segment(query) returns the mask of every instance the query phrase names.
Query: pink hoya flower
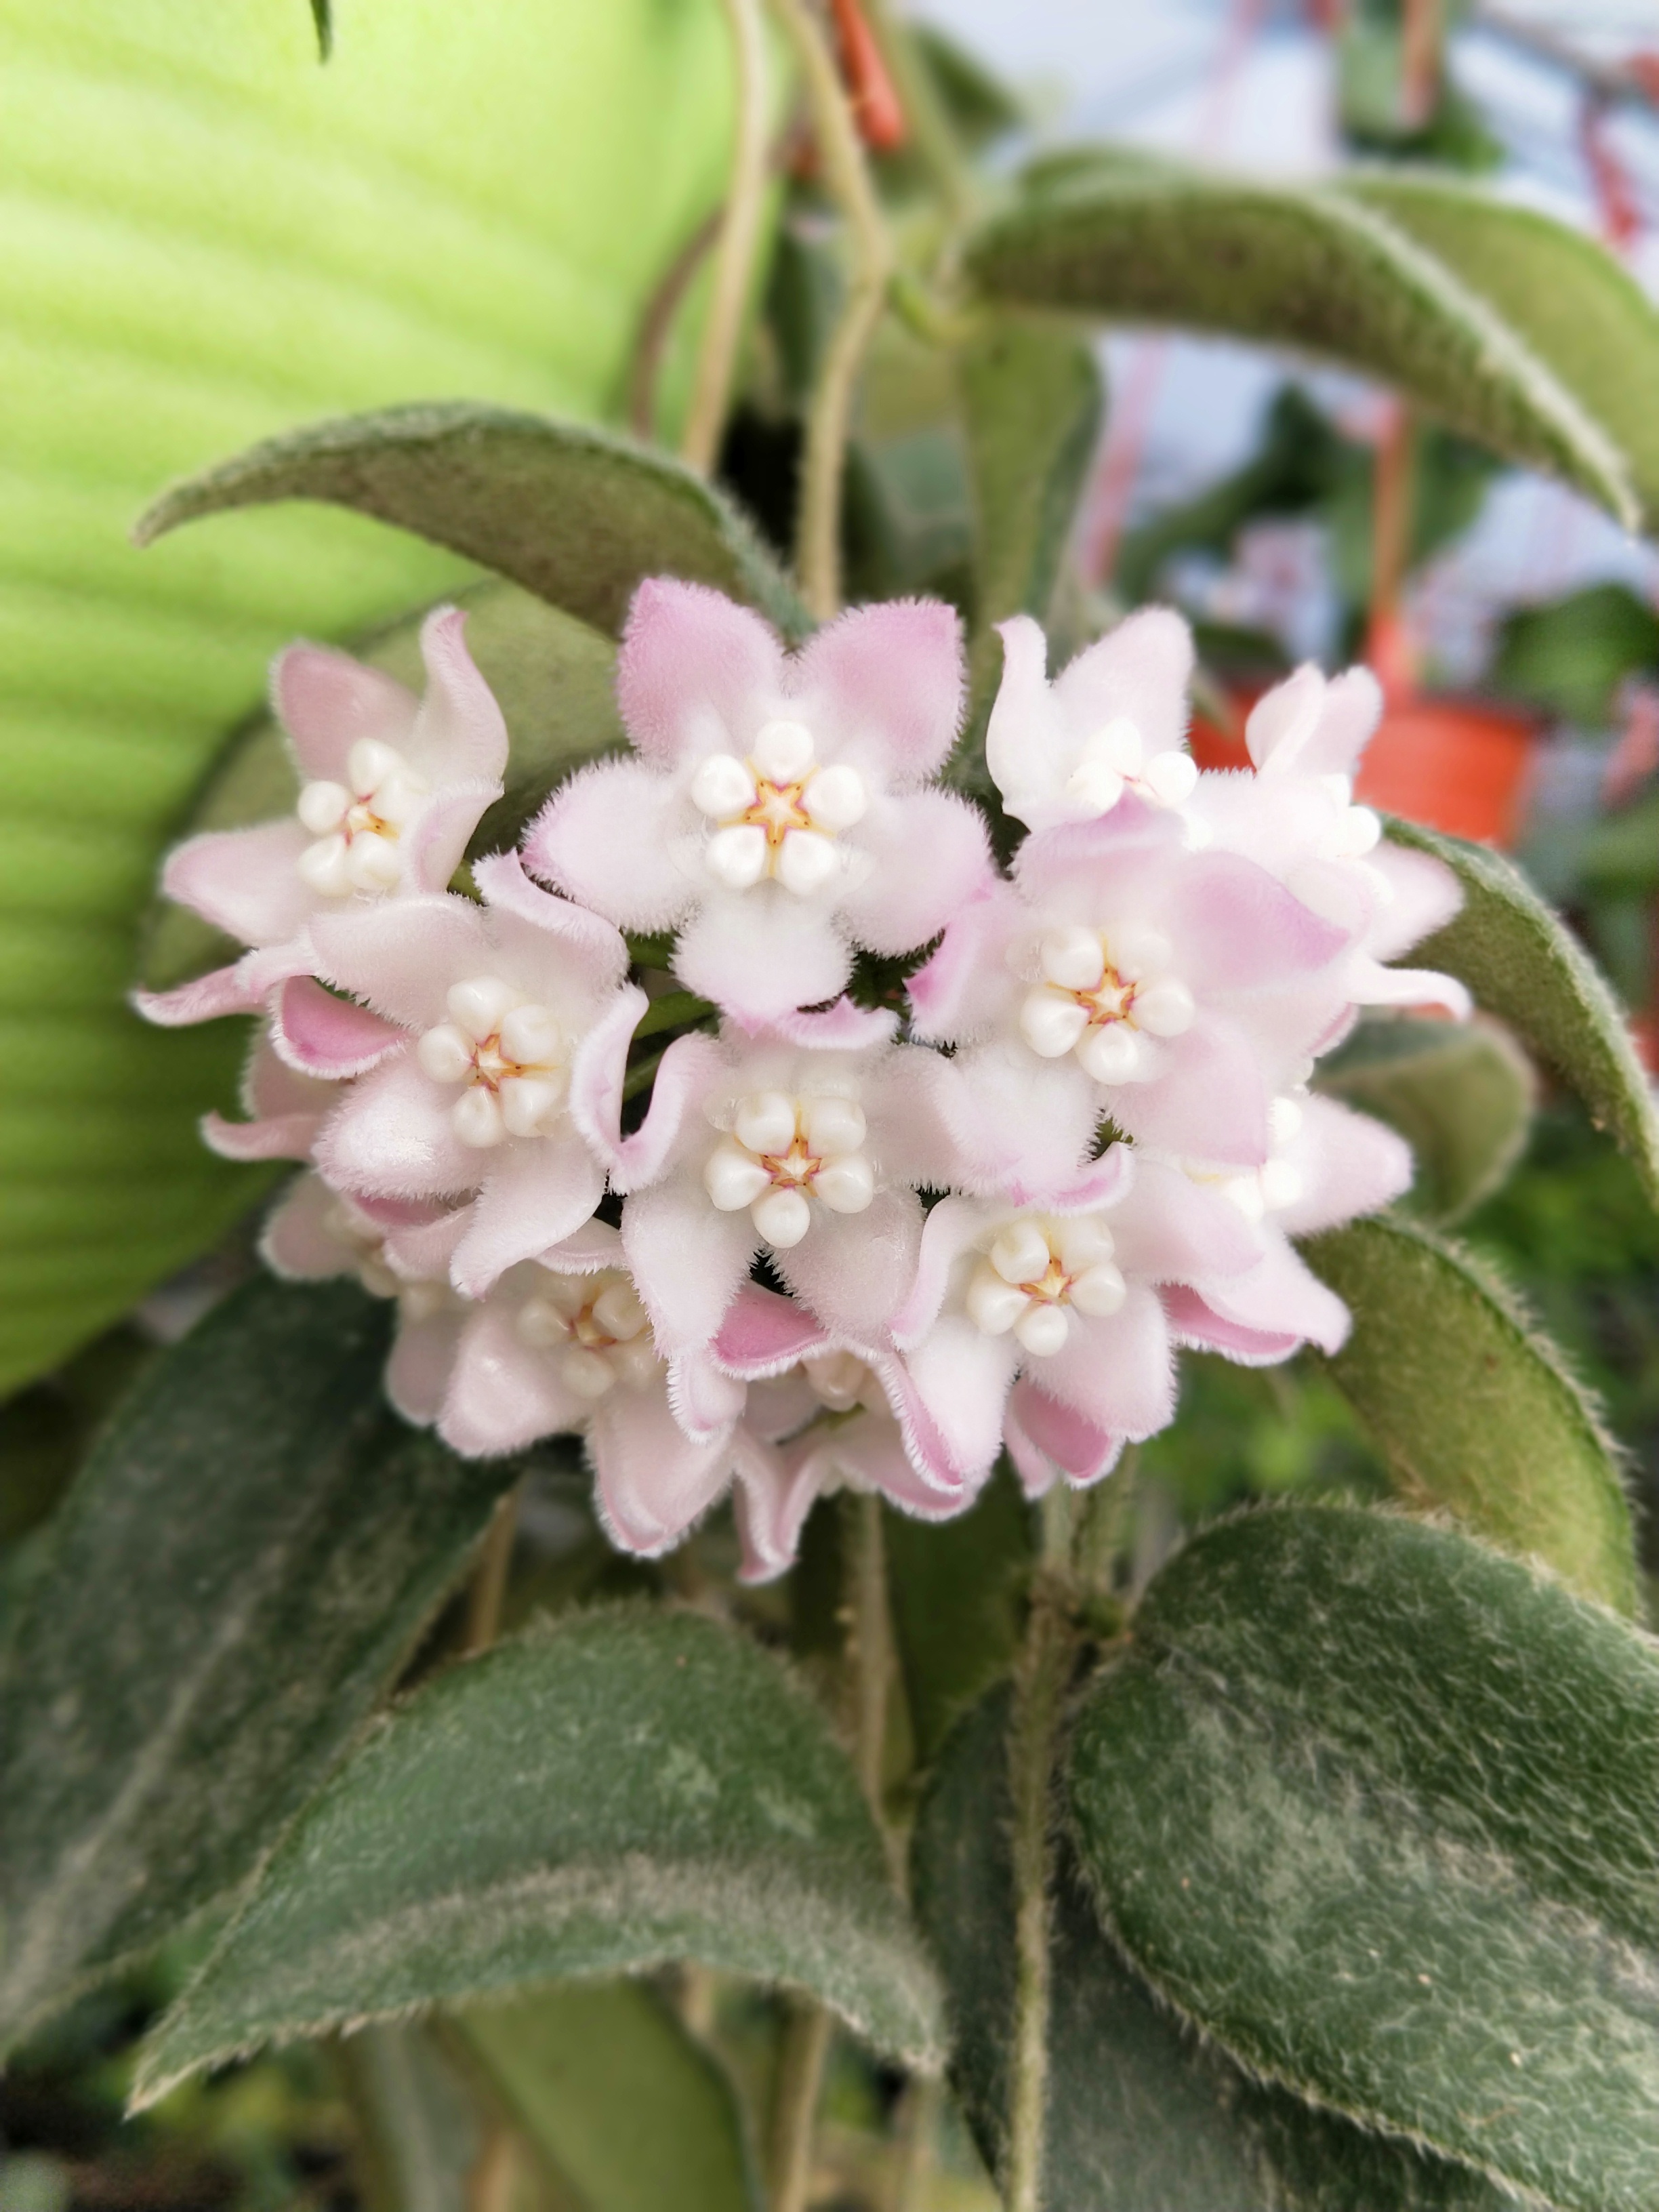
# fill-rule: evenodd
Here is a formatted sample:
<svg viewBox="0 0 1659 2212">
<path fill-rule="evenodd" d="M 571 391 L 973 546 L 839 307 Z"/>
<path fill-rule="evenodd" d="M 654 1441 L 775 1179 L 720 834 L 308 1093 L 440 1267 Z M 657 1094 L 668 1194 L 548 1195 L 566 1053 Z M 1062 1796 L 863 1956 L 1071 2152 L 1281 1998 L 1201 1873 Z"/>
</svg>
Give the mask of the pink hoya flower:
<svg viewBox="0 0 1659 2212">
<path fill-rule="evenodd" d="M 613 1182 L 629 1194 L 621 1223 L 623 1244 L 660 1346 L 672 1358 L 713 1343 L 757 1254 L 765 1253 L 778 1273 L 830 1330 L 851 1342 L 874 1341 L 908 1285 L 921 1228 L 920 1187 L 946 1188 L 954 1167 L 938 1099 L 954 1073 L 937 1054 L 890 1042 L 893 1021 L 843 1006 L 812 1044 L 728 1029 L 719 1040 L 699 1034 L 678 1040 L 660 1062 L 650 1115 L 613 1166 Z"/>
<path fill-rule="evenodd" d="M 1343 1025 L 1350 1006 L 1340 960 L 1349 939 L 1253 862 L 1231 852 L 1188 852 L 1178 818 L 1127 799 L 1109 819 L 1049 830 L 1027 839 L 1015 860 L 1014 879 L 963 909 L 910 988 L 918 1033 L 956 1044 L 988 1043 L 1024 1068 L 1032 1125 L 1051 1151 L 1066 1129 L 1076 1157 L 1083 1158 L 1103 1117 L 1139 1142 L 1248 1167 L 1267 1158 L 1270 1097 L 1305 1079 L 1311 1059 Z M 971 1092 L 978 1065 L 971 1054 L 962 1071 Z"/>
<path fill-rule="evenodd" d="M 437 1418 L 449 1383 L 469 1307 L 442 1277 L 411 1280 L 389 1263 L 383 1228 L 350 1200 L 332 1190 L 313 1172 L 296 1177 L 274 1210 L 261 1237 L 260 1253 L 271 1271 L 285 1279 L 313 1281 L 352 1275 L 373 1296 L 397 1303 L 397 1335 L 384 1376 L 386 1396 L 400 1416 L 416 1425 L 428 1425 Z"/>
<path fill-rule="evenodd" d="M 644 995 L 623 987 L 628 949 L 609 923 L 529 884 L 513 854 L 476 864 L 483 905 L 446 893 L 317 916 L 311 927 L 321 975 L 367 1003 L 355 1006 L 311 986 L 285 1018 L 286 1051 L 319 1075 L 359 1071 L 316 1142 L 316 1163 L 329 1182 L 371 1206 L 383 1200 L 466 1211 L 450 1257 L 453 1283 L 468 1296 L 481 1297 L 507 1267 L 562 1242 L 590 1218 L 604 1190 L 607 1133 L 594 1118 L 593 1102 L 619 1097 L 629 1039 Z"/>
<path fill-rule="evenodd" d="M 1209 1197 L 1176 1169 L 1143 1161 L 1115 1145 L 1064 1200 L 1037 1207 L 989 1198 L 946 1197 L 928 1213 L 915 1281 L 891 1327 L 919 1399 L 975 1483 L 988 1474 L 1004 1437 L 1005 1411 L 1017 1376 L 1028 1382 L 1009 1442 L 1048 1421 L 1047 1434 L 1069 1437 L 1060 1460 L 1073 1480 L 1092 1480 L 1110 1469 L 1124 1440 L 1146 1437 L 1168 1424 L 1176 1406 L 1173 1341 L 1159 1293 L 1163 1284 L 1242 1275 L 1261 1258 L 1259 1238 L 1239 1209 Z"/>
<path fill-rule="evenodd" d="M 246 1066 L 241 1085 L 241 1100 L 247 1119 L 234 1122 L 212 1111 L 202 1118 L 201 1129 L 205 1142 L 222 1158 L 245 1163 L 275 1160 L 309 1161 L 318 1133 L 340 1097 L 339 1084 L 300 1073 L 278 1056 L 267 1028 L 258 1036 Z"/>
<path fill-rule="evenodd" d="M 236 963 L 166 994 L 138 994 L 137 1002 L 149 1018 L 173 1026 L 254 1008 L 283 978 L 313 972 L 312 921 L 391 897 L 441 892 L 447 884 L 483 811 L 501 793 L 509 743 L 500 709 L 465 648 L 463 613 L 446 607 L 428 617 L 420 636 L 428 686 L 421 702 L 390 677 L 337 652 L 309 644 L 290 647 L 273 665 L 270 693 L 301 783 L 293 815 L 246 830 L 200 834 L 173 849 L 163 868 L 162 890 L 252 950 Z"/>
<path fill-rule="evenodd" d="M 1353 779 L 1382 711 L 1382 691 L 1370 671 L 1357 666 L 1330 680 L 1308 664 L 1261 697 L 1248 719 L 1245 736 L 1255 772 L 1206 773 L 1184 810 L 1193 842 L 1250 855 L 1312 908 L 1348 931 L 1351 943 L 1343 964 L 1347 994 L 1355 1005 L 1438 1006 L 1462 1019 L 1470 1012 L 1470 996 L 1459 981 L 1438 972 L 1389 965 L 1457 913 L 1462 896 L 1455 875 L 1437 859 L 1381 842 L 1381 822 L 1371 808 L 1353 803 Z"/>
<path fill-rule="evenodd" d="M 1198 768 L 1184 749 L 1193 647 L 1186 622 L 1170 610 L 1149 607 L 1133 614 L 1077 657 L 1051 685 L 1046 679 L 1047 642 L 1040 627 L 1027 616 L 999 625 L 1005 655 L 1003 677 L 987 731 L 986 761 L 1008 811 L 1036 831 L 1108 815 L 1127 793 L 1156 806 L 1179 806 L 1197 783 Z"/>
<path fill-rule="evenodd" d="M 627 930 L 680 932 L 673 963 L 680 980 L 750 1029 L 834 998 L 848 982 L 854 946 L 897 955 L 927 943 L 989 872 L 985 823 L 975 807 L 931 784 L 952 744 L 963 708 L 963 667 L 957 617 L 940 603 L 899 602 L 850 611 L 791 656 L 760 617 L 703 586 L 655 579 L 640 586 L 618 662 L 618 696 L 636 757 L 598 763 L 557 791 L 525 842 L 529 867 Z"/>
</svg>

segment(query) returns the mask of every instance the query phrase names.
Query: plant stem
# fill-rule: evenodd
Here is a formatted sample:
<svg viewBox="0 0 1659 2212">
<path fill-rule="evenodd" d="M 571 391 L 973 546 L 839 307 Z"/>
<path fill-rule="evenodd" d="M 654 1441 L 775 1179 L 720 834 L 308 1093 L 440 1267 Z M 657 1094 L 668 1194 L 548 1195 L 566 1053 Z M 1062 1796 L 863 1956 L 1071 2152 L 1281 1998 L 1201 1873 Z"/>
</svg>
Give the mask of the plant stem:
<svg viewBox="0 0 1659 2212">
<path fill-rule="evenodd" d="M 497 1637 L 516 1532 L 520 1490 L 517 1486 L 501 1498 L 485 1537 L 469 1593 L 466 1620 L 462 1649 L 468 1656 L 489 1649 Z"/>
<path fill-rule="evenodd" d="M 856 1771 L 878 1828 L 887 1835 L 883 1802 L 883 1775 L 888 1708 L 896 1660 L 887 1590 L 884 1537 L 879 1496 L 849 1493 L 847 1499 L 850 1559 L 848 1575 L 848 1640 Z"/>
<path fill-rule="evenodd" d="M 1042 2212 L 1050 2002 L 1049 1963 L 1050 1808 L 1054 1747 L 1061 1706 L 1078 1638 L 1068 1607 L 1072 1498 L 1058 1483 L 1043 1501 L 1043 1542 L 1024 1647 L 1017 1667 L 1009 1761 L 1013 1810 L 1012 1850 L 1016 1911 L 1017 1984 L 1010 2129 L 1006 2188 L 1009 2212 Z"/>
<path fill-rule="evenodd" d="M 831 2016 L 823 2008 L 805 1999 L 792 1999 L 784 2030 L 774 2104 L 769 2197 L 770 2212 L 805 2212 L 811 2179 L 817 2110 L 832 2028 Z"/>
<path fill-rule="evenodd" d="M 734 143 L 731 175 L 714 267 L 713 286 L 681 447 L 683 459 L 706 475 L 714 465 L 726 416 L 759 235 L 768 169 L 767 88 L 761 0 L 723 0 L 735 59 Z"/>
<path fill-rule="evenodd" d="M 840 532 L 843 471 L 854 392 L 864 354 L 878 320 L 895 268 L 894 252 L 836 63 L 807 0 L 771 0 L 777 15 L 796 51 L 826 184 L 847 220 L 852 260 L 846 304 L 828 346 L 807 418 L 797 540 L 797 562 L 805 603 L 817 619 L 828 621 L 839 611 L 841 594 Z"/>
<path fill-rule="evenodd" d="M 942 2086 L 939 2080 L 914 2075 L 906 2090 L 900 2119 L 898 2151 L 890 2202 L 890 2212 L 920 2212 L 927 2183 L 933 2171 L 934 2143 L 943 2100 Z"/>
</svg>

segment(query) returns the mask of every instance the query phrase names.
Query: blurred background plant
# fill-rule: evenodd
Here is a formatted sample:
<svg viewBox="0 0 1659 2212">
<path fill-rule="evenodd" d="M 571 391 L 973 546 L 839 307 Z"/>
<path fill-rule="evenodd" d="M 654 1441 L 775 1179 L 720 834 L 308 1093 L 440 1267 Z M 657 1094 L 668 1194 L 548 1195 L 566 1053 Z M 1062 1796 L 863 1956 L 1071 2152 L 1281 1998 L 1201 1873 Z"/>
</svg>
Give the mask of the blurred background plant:
<svg viewBox="0 0 1659 2212">
<path fill-rule="evenodd" d="M 351 637 L 472 576 L 463 562 L 331 510 L 222 519 L 137 561 L 125 532 L 161 481 L 310 416 L 451 392 L 612 422 L 675 444 L 687 434 L 732 126 L 726 21 L 713 0 L 500 10 L 242 9 L 209 27 L 179 0 L 36 9 L 0 0 L 0 167 L 28 204 L 0 263 L 0 461 L 21 494 L 4 530 L 17 597 L 0 637 L 0 831 L 14 857 L 0 913 L 4 1018 L 59 1021 L 52 1053 L 11 1063 L 0 1121 L 0 1369 L 21 1387 L 0 1409 L 0 1629 L 46 1554 L 52 1512 L 105 1411 L 152 1353 L 246 1267 L 251 1184 L 198 1152 L 193 1120 L 232 1078 L 237 1040 L 143 1034 L 122 1012 L 157 851 L 198 802 L 229 729 L 257 714 L 264 659 L 296 629 Z M 1416 820 L 1514 848 L 1607 967 L 1659 1065 L 1659 566 L 1652 552 L 1562 483 L 1513 468 L 1348 372 L 1297 366 L 1231 341 L 1112 331 L 1101 346 L 1112 405 L 1050 629 L 1076 644 L 1149 598 L 1188 611 L 1204 655 L 1196 746 L 1210 765 L 1237 762 L 1248 702 L 1299 658 L 1373 659 L 1389 699 L 1360 795 Z M 901 39 L 884 0 L 836 0 L 825 10 L 901 263 L 854 400 L 839 552 L 849 599 L 928 592 L 975 605 L 973 377 L 1009 373 L 990 349 L 961 374 L 949 304 L 963 228 L 1017 169 L 1086 132 L 1132 166 L 1178 154 L 1316 179 L 1344 155 L 1376 163 L 1376 204 L 1420 161 L 1462 171 L 1601 236 L 1643 281 L 1659 277 L 1659 64 L 1615 2 L 1526 12 L 1425 0 L 931 0 Z M 532 2088 L 477 2040 L 407 2027 L 260 2058 L 120 2124 L 135 2040 L 179 1986 L 191 1954 L 177 1949 L 67 2012 L 0 2080 L 0 2207 L 9 2212 L 108 2207 L 686 2207 L 685 2175 L 592 2164 L 579 2110 L 629 2136 L 626 2100 L 594 2057 L 652 2050 L 659 2014 L 690 2023 L 763 2110 L 780 2044 L 776 2002 L 684 1972 L 657 1977 L 623 2020 L 555 1996 L 515 2007 L 519 2044 L 546 2059 Z M 1464 1036 L 1397 1022 L 1332 1064 L 1331 1088 L 1401 1127 L 1419 1152 L 1418 1213 L 1458 1231 L 1519 1285 L 1605 1401 L 1646 1505 L 1650 1573 L 1659 1563 L 1659 1231 L 1630 1167 L 1490 1021 Z M 858 283 L 824 153 L 793 90 L 766 120 L 764 218 L 774 228 L 714 471 L 787 552 L 812 395 Z M 1180 1425 L 1140 1455 L 1130 1573 L 1144 1582 L 1182 1533 L 1242 1498 L 1388 1494 L 1379 1450 L 1317 1358 L 1266 1374 L 1192 1358 Z M 836 2045 L 812 2203 L 979 2212 L 994 2199 L 951 2110 L 843 2040 Z M 957 1547 L 1002 1559 L 1001 1608 L 981 1607 L 944 1671 L 908 1679 L 901 1724 L 929 1752 L 946 1716 L 1007 1662 L 1031 1531 L 1010 1486 L 950 1529 L 889 1522 L 911 1651 L 949 1641 Z M 661 1565 L 621 1562 L 605 1544 L 574 1461 L 550 1452 L 527 1494 L 507 1618 L 636 1590 L 689 1595 L 731 1562 L 725 1521 Z M 836 1646 L 837 1521 L 817 1514 L 791 1589 L 745 1596 L 749 1623 L 813 1668 Z M 723 2086 L 669 2070 L 711 2151 L 752 2168 Z M 1086 397 L 1060 388 L 1036 400 L 1085 441 L 1100 428 Z M 465 1640 L 458 1613 L 433 1632 L 434 1654 Z"/>
</svg>

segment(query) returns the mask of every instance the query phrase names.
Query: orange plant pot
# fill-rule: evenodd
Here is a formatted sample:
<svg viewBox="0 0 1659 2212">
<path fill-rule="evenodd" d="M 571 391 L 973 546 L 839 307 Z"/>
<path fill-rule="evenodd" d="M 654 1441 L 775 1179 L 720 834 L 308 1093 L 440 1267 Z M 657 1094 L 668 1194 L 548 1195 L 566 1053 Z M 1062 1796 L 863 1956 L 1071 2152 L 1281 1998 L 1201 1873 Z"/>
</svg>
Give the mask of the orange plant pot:
<svg viewBox="0 0 1659 2212">
<path fill-rule="evenodd" d="M 1424 698 L 1388 707 L 1363 758 L 1355 797 L 1378 809 L 1462 838 L 1508 848 L 1515 843 L 1522 826 L 1538 731 L 1534 720 L 1512 709 L 1461 700 Z M 1201 716 L 1194 720 L 1190 748 L 1201 768 L 1223 769 L 1248 766 L 1242 727 L 1254 697 L 1235 695 L 1237 735 L 1231 735 Z"/>
</svg>

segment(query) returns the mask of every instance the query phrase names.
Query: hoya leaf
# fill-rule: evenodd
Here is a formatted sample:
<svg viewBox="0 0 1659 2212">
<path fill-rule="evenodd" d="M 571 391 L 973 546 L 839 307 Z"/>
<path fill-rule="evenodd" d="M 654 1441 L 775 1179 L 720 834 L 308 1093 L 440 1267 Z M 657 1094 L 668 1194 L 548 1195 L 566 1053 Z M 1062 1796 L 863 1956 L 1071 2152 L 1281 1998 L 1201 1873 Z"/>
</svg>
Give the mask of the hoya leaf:
<svg viewBox="0 0 1659 2212">
<path fill-rule="evenodd" d="M 976 694 L 994 687 L 1000 657 L 989 632 L 994 624 L 1018 613 L 1047 620 L 1100 431 L 1105 399 L 1095 353 L 1073 328 L 1032 317 L 998 316 L 963 350 L 959 369 L 976 519 L 974 655 Z"/>
<path fill-rule="evenodd" d="M 378 2023 L 339 2043 L 337 2056 L 356 2122 L 354 2148 L 369 2212 L 472 2212 L 470 2185 L 487 2140 L 489 2115 L 428 2023 Z"/>
<path fill-rule="evenodd" d="M 1309 1262 L 1351 1308 L 1354 1328 L 1346 1346 L 1328 1362 L 1328 1371 L 1378 1440 L 1401 1493 L 1416 1508 L 1443 1508 L 1507 1550 L 1542 1559 L 1577 1590 L 1628 1614 L 1636 1609 L 1638 1579 L 1630 1508 L 1618 1473 L 1616 1449 L 1602 1429 L 1593 1401 L 1502 1283 L 1465 1249 L 1397 1217 L 1358 1221 L 1309 1243 Z"/>
<path fill-rule="evenodd" d="M 404 529 L 479 562 L 604 632 L 618 635 L 635 586 L 646 575 L 669 574 L 713 586 L 757 607 L 790 635 L 802 635 L 811 624 L 793 589 L 744 518 L 701 477 L 667 455 L 621 435 L 546 416 L 465 402 L 410 404 L 321 423 L 270 440 L 170 489 L 136 526 L 138 543 L 149 544 L 185 522 L 237 508 L 295 499 L 328 502 Z"/>
<path fill-rule="evenodd" d="M 1396 169 L 1363 171 L 1343 179 L 1342 191 L 1403 231 L 1486 301 L 1595 419 L 1626 459 L 1646 528 L 1659 521 L 1659 422 L 1656 422 L 1651 394 L 1659 372 L 1659 311 L 1623 264 L 1596 239 L 1533 208 L 1496 197 L 1454 176 Z"/>
<path fill-rule="evenodd" d="M 1638 511 L 1625 456 L 1589 408 L 1467 282 L 1383 216 L 1328 186 L 1284 186 L 1146 161 L 1083 160 L 1048 167 L 1020 202 L 989 220 L 968 246 L 968 270 L 992 301 L 1089 313 L 1121 322 L 1176 325 L 1288 347 L 1385 380 L 1437 419 L 1511 459 L 1564 476 L 1630 525 Z"/>
<path fill-rule="evenodd" d="M 468 848 L 471 858 L 512 846 L 555 784 L 576 766 L 626 741 L 614 700 L 615 646 L 596 630 L 514 586 L 489 580 L 454 595 L 467 613 L 466 645 L 502 708 L 512 743 L 503 797 L 486 811 Z M 241 827 L 292 811 L 296 781 L 288 749 L 273 717 L 262 714 L 233 745 L 209 781 L 185 828 L 187 833 Z M 146 932 L 144 973 L 148 988 L 163 990 L 234 956 L 234 948 L 190 910 L 161 902 Z M 361 657 L 419 691 L 424 680 L 418 640 L 422 617 L 414 616 L 389 628 L 358 648 Z"/>
<path fill-rule="evenodd" d="M 46 1572 L 34 1583 L 0 1674 L 0 2043 L 8 2042 L 104 1970 L 143 1950 L 237 1887 L 351 1739 L 469 1560 L 514 1470 L 511 1462 L 466 1464 L 394 1418 L 381 1398 L 388 1311 L 350 1285 L 296 1288 L 259 1279 L 235 1295 L 144 1373 L 96 1448 L 55 1522 Z"/>
<path fill-rule="evenodd" d="M 1024 1578 L 1029 1571 L 1032 1547 L 1030 1514 L 1012 1471 L 1005 1464 L 986 1486 L 969 1511 L 936 1524 L 890 1510 L 883 1516 L 895 1639 L 919 1764 L 928 1764 L 962 1713 L 1012 1662 L 1018 1631 Z"/>
<path fill-rule="evenodd" d="M 760 2203 L 732 2084 L 710 2051 L 696 2042 L 655 1992 L 636 1983 L 564 1983 L 505 2003 L 471 2008 L 456 2020 L 453 2031 L 513 2120 L 583 2204 L 614 2212 L 759 2212 Z"/>
<path fill-rule="evenodd" d="M 1481 1006 L 1506 1024 L 1581 1097 L 1596 1126 L 1608 1131 L 1635 1163 L 1650 1196 L 1659 1204 L 1659 1115 L 1622 1015 L 1605 981 L 1571 932 L 1510 860 L 1491 849 L 1395 819 L 1387 828 L 1392 842 L 1440 858 L 1460 878 L 1465 903 L 1453 921 L 1413 951 L 1414 961 L 1460 976 Z"/>
<path fill-rule="evenodd" d="M 938 2054 L 937 1990 L 884 1869 L 881 1846 L 851 1768 L 819 1711 L 757 1645 L 703 1618 L 636 1611 L 580 1615 L 451 1669 L 413 1693 L 323 1791 L 276 1850 L 218 1948 L 155 2033 L 139 2067 L 137 2101 L 149 2104 L 184 2075 L 270 2042 L 569 1977 L 641 1970 L 678 1958 L 811 1991 L 880 2048 L 919 2062 Z"/>
<path fill-rule="evenodd" d="M 228 733 L 261 703 L 270 656 L 299 635 L 341 640 L 452 589 L 471 572 L 454 555 L 323 507 L 234 515 L 139 556 L 131 522 L 164 483 L 303 422 L 452 392 L 520 408 L 598 417 L 624 384 L 642 313 L 665 269 L 727 188 L 732 70 L 719 9 L 611 0 L 603 10 L 458 9 L 432 0 L 354 11 L 324 68 L 305 0 L 228 8 L 131 0 L 111 9 L 0 0 L 0 187 L 8 211 L 0 270 L 0 564 L 7 615 L 0 629 L 0 1024 L 8 1070 L 0 1105 L 0 1393 L 55 1364 L 216 1239 L 258 1194 L 258 1177 L 210 1155 L 196 1132 L 204 1109 L 229 1107 L 246 1041 L 237 1024 L 164 1034 L 131 1012 L 138 928 L 165 849 Z M 665 364 L 665 418 L 684 404 L 701 307 L 691 302 Z"/>
<path fill-rule="evenodd" d="M 1060 1838 L 1052 1904 L 1044 2203 L 1066 2212 L 1148 2212 L 1148 2208 L 1226 2208 L 1226 2212 L 1497 2212 L 1504 2200 L 1485 2178 L 1315 2110 L 1286 2090 L 1260 2087 L 1163 2006 L 1103 1936 L 1067 1842 Z M 994 2172 L 1001 2167 L 1007 2142 L 1015 1990 L 1015 1913 L 1006 1754 L 1011 1700 L 1005 1687 L 988 1695 L 953 1733 L 919 1817 L 913 1850 L 913 1885 L 918 1911 L 945 1975 L 954 2033 L 951 2077 L 979 2145 Z"/>
<path fill-rule="evenodd" d="M 1504 1030 L 1489 1019 L 1462 1024 L 1405 1017 L 1364 1023 L 1341 1051 L 1321 1065 L 1318 1089 L 1390 1125 L 1412 1146 L 1416 1175 L 1406 1203 L 1412 1212 L 1442 1225 L 1466 1214 L 1503 1183 L 1525 1146 L 1537 1087 L 1530 1064 Z"/>
<path fill-rule="evenodd" d="M 1105 1923 L 1158 1992 L 1250 2068 L 1366 2123 L 1400 2131 L 1568 2212 L 1640 2212 L 1651 2203 L 1659 2119 L 1659 1647 L 1625 1622 L 1449 1528 L 1350 1506 L 1273 1508 L 1211 1527 L 1153 1580 L 1130 1642 L 1105 1667 L 1082 1701 L 1069 1761 L 1070 1809 L 1080 1854 Z"/>
</svg>

